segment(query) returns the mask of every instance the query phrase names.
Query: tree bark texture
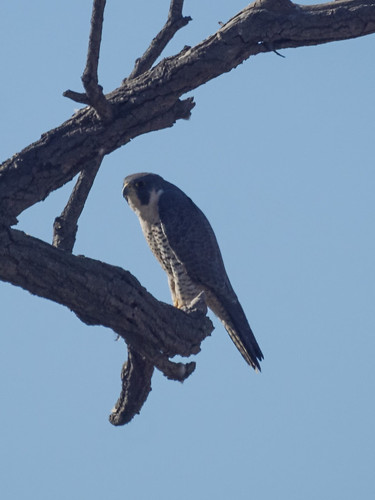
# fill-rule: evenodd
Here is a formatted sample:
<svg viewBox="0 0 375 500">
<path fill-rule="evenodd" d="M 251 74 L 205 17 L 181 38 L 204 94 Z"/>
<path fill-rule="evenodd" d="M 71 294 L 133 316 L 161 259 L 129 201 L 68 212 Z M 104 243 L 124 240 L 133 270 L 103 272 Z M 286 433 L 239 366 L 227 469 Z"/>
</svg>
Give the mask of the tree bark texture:
<svg viewBox="0 0 375 500">
<path fill-rule="evenodd" d="M 186 48 L 175 56 L 165 59 L 156 66 L 134 79 L 126 79 L 123 85 L 106 96 L 113 108 L 113 119 L 109 122 L 100 120 L 92 108 L 86 107 L 60 126 L 42 135 L 40 139 L 2 164 L 0 168 L 0 215 L 11 224 L 20 213 L 69 181 L 89 162 L 99 154 L 105 155 L 124 145 L 137 136 L 151 131 L 170 127 L 179 119 L 189 117 L 194 104 L 191 99 L 180 101 L 181 96 L 214 78 L 231 70 L 252 55 L 286 48 L 313 45 L 363 36 L 375 32 L 375 2 L 371 0 L 347 0 L 312 6 L 298 6 L 287 0 L 259 0 L 244 9 L 229 21 L 216 33 L 192 48 Z"/>
<path fill-rule="evenodd" d="M 97 81 L 97 68 L 101 32 L 95 32 L 94 23 L 100 30 L 105 2 L 97 0 L 94 5 L 92 32 L 88 58 L 89 81 L 85 81 L 86 95 L 67 91 L 66 96 L 92 105 L 80 110 L 60 126 L 42 135 L 40 139 L 0 165 L 0 279 L 68 307 L 86 324 L 107 326 L 124 338 L 129 348 L 129 358 L 122 371 L 122 392 L 109 420 L 116 425 L 126 423 L 139 411 L 151 388 L 151 376 L 155 366 L 171 379 L 184 380 L 194 369 L 194 363 L 173 363 L 168 359 L 176 354 L 187 356 L 198 353 L 201 341 L 212 331 L 212 323 L 198 310 L 186 313 L 158 301 L 148 293 L 130 273 L 119 268 L 62 250 L 11 228 L 20 213 L 69 181 L 77 174 L 97 163 L 100 159 L 141 134 L 173 126 L 178 119 L 188 119 L 195 104 L 191 98 L 181 100 L 183 95 L 216 77 L 231 70 L 251 56 L 287 48 L 307 46 L 364 36 L 375 32 L 375 0 L 346 0 L 317 5 L 301 6 L 286 0 L 258 0 L 245 8 L 226 23 L 214 34 L 194 47 L 186 47 L 179 53 L 152 67 L 154 61 L 174 33 L 189 22 L 190 18 L 182 16 L 183 0 L 172 0 L 167 23 L 120 87 L 104 96 Z M 74 229 L 65 248 L 71 251 L 75 234 Z"/>
<path fill-rule="evenodd" d="M 0 231 L 0 275 L 2 279 L 23 288 L 36 295 L 52 300 L 69 308 L 84 322 L 89 325 L 102 325 L 110 328 L 121 336 L 133 347 L 156 362 L 158 357 L 164 358 L 176 355 L 188 356 L 199 352 L 201 342 L 212 330 L 211 322 L 203 315 L 198 312 L 189 315 L 178 309 L 157 300 L 143 288 L 134 276 L 120 268 L 82 256 L 75 256 L 17 230 L 3 227 Z"/>
</svg>

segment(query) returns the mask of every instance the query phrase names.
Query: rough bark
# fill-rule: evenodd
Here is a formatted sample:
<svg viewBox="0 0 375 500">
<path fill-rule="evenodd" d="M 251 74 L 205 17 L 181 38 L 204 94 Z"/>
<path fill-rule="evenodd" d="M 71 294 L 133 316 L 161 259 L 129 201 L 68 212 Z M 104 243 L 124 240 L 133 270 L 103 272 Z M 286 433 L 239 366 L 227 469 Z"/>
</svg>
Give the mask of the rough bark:
<svg viewBox="0 0 375 500">
<path fill-rule="evenodd" d="M 52 300 L 69 308 L 87 325 L 101 325 L 110 328 L 125 340 L 128 346 L 129 358 L 122 371 L 122 390 L 118 401 L 110 416 L 110 421 L 115 425 L 122 425 L 130 421 L 133 416 L 139 412 L 151 388 L 151 381 L 154 365 L 171 380 L 184 381 L 195 370 L 195 363 L 173 363 L 169 358 L 175 355 L 189 356 L 200 352 L 200 343 L 213 329 L 211 321 L 198 309 L 190 311 L 189 314 L 157 300 L 143 288 L 133 275 L 120 268 L 82 256 L 75 256 L 17 230 L 1 226 L 0 231 L 0 278 L 22 288 L 36 295 Z"/>
<path fill-rule="evenodd" d="M 104 96 L 97 79 L 101 31 L 105 1 L 95 0 L 86 69 L 83 78 L 86 93 L 67 91 L 65 95 L 77 101 L 92 104 L 77 112 L 60 126 L 42 135 L 40 139 L 0 165 L 0 279 L 71 308 L 84 323 L 107 326 L 124 338 L 129 347 L 129 358 L 122 371 L 122 393 L 109 420 L 116 425 L 126 423 L 139 411 L 151 388 L 151 376 L 155 365 L 170 378 L 182 381 L 193 371 L 195 364 L 172 363 L 169 358 L 177 354 L 188 356 L 199 351 L 201 342 L 212 330 L 211 324 L 198 309 L 187 314 L 153 298 L 131 274 L 119 268 L 87 258 L 72 255 L 77 218 L 82 209 L 95 173 L 81 198 L 81 207 L 67 207 L 64 220 L 74 220 L 66 230 L 66 243 L 59 245 L 69 251 L 64 251 L 11 228 L 20 213 L 69 181 L 78 173 L 87 171 L 103 157 L 141 134 L 173 126 L 178 119 L 188 119 L 194 106 L 193 98 L 180 100 L 185 93 L 234 68 L 251 56 L 281 49 L 313 45 L 364 36 L 375 32 L 375 0 L 347 0 L 318 5 L 300 6 L 285 0 L 259 0 L 248 6 L 223 25 L 217 32 L 194 47 L 185 47 L 179 54 L 165 59 L 153 68 L 155 60 L 176 31 L 188 23 L 190 18 L 182 16 L 183 0 L 172 0 L 166 24 L 145 53 L 136 63 L 134 70 L 119 88 Z"/>
<path fill-rule="evenodd" d="M 189 314 L 157 300 L 142 287 L 135 277 L 123 269 L 86 257 L 73 255 L 17 230 L 3 227 L 0 231 L 0 274 L 1 278 L 34 294 L 52 300 L 69 308 L 84 322 L 89 325 L 102 325 L 110 328 L 124 338 L 128 344 L 134 347 L 142 354 L 146 355 L 158 364 L 169 357 L 178 354 L 186 356 L 199 352 L 201 342 L 212 330 L 211 322 L 202 314 L 196 311 Z"/>
<path fill-rule="evenodd" d="M 121 374 L 122 384 L 121 394 L 110 414 L 109 421 L 116 426 L 123 425 L 129 422 L 135 415 L 139 413 L 142 406 L 151 390 L 151 379 L 154 369 L 153 364 L 136 352 L 129 348 L 129 354 L 127 362 L 124 363 Z"/>
<path fill-rule="evenodd" d="M 10 222 L 25 209 L 43 199 L 51 192 L 69 181 L 89 162 L 99 154 L 108 154 L 141 134 L 172 126 L 179 118 L 188 118 L 194 105 L 191 99 L 179 101 L 183 94 L 232 69 L 252 55 L 286 48 L 313 45 L 363 36 L 375 32 L 375 2 L 371 0 L 347 0 L 312 6 L 298 6 L 286 0 L 260 0 L 245 8 L 219 29 L 216 33 L 192 48 L 186 48 L 177 55 L 164 60 L 156 66 L 134 79 L 126 79 L 123 85 L 106 96 L 113 109 L 113 119 L 109 122 L 102 122 L 91 107 L 84 108 L 59 127 L 46 133 L 36 142 L 3 163 L 0 169 L 0 214 Z"/>
</svg>

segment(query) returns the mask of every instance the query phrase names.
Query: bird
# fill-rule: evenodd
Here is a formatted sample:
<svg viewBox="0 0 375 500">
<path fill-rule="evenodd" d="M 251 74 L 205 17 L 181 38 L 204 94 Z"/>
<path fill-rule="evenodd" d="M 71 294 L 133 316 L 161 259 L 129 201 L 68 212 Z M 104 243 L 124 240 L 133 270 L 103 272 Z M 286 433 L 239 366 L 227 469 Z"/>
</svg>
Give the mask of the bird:
<svg viewBox="0 0 375 500">
<path fill-rule="evenodd" d="M 145 172 L 128 175 L 124 180 L 122 195 L 138 218 L 146 241 L 167 275 L 174 306 L 186 310 L 201 293 L 206 304 L 221 321 L 235 345 L 247 363 L 257 371 L 261 370 L 259 362 L 263 359 L 263 355 L 246 317 L 245 313 L 229 280 L 215 234 L 206 216 L 180 188 L 165 180 L 158 174 Z"/>
</svg>

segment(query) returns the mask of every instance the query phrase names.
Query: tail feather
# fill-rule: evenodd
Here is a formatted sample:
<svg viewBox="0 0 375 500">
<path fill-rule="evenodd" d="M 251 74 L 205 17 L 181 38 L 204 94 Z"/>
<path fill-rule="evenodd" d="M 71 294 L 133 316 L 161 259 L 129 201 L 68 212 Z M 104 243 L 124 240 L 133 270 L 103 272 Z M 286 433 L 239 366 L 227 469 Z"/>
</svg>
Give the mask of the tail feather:
<svg viewBox="0 0 375 500">
<path fill-rule="evenodd" d="M 206 303 L 210 308 L 219 318 L 223 324 L 237 348 L 247 363 L 255 369 L 261 371 L 260 362 L 263 358 L 263 354 L 257 342 L 243 310 L 236 296 L 232 299 L 228 299 L 211 295 Z"/>
<path fill-rule="evenodd" d="M 262 371 L 259 362 L 263 359 L 263 355 L 256 340 L 250 327 L 246 333 L 246 338 L 242 332 L 239 334 L 238 330 L 234 329 L 232 324 L 220 318 L 224 325 L 232 340 L 241 354 L 248 364 L 256 370 Z M 250 335 L 252 337 L 249 342 Z M 246 339 L 244 342 L 244 338 Z"/>
</svg>

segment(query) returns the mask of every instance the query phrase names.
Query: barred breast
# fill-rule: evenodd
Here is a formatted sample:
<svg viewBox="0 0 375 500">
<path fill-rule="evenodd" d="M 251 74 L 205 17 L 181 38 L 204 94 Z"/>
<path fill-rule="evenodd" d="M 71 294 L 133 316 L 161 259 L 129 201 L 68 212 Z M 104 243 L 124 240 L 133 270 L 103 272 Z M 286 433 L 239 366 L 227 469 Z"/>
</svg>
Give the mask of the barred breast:
<svg viewBox="0 0 375 500">
<path fill-rule="evenodd" d="M 189 307 L 190 303 L 198 296 L 202 289 L 190 279 L 183 264 L 179 260 L 171 247 L 160 223 L 153 224 L 144 224 L 142 227 L 147 243 L 167 274 L 173 302 L 174 306 L 180 308 Z"/>
</svg>

